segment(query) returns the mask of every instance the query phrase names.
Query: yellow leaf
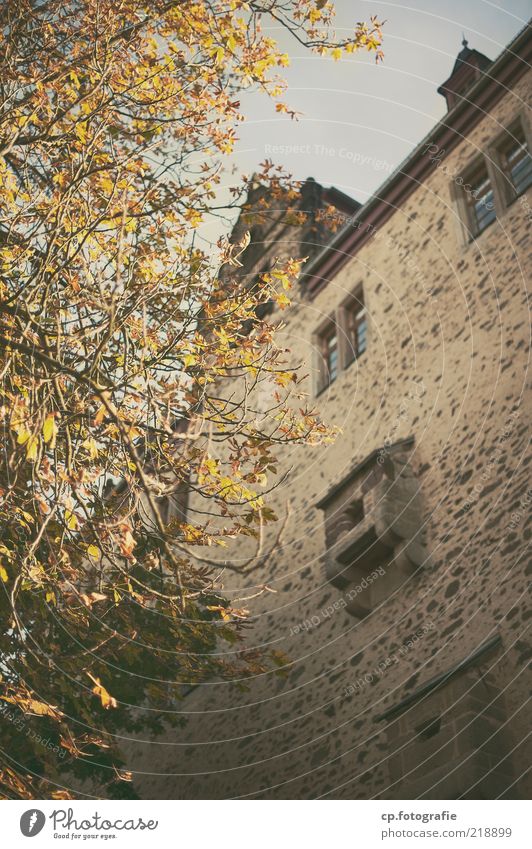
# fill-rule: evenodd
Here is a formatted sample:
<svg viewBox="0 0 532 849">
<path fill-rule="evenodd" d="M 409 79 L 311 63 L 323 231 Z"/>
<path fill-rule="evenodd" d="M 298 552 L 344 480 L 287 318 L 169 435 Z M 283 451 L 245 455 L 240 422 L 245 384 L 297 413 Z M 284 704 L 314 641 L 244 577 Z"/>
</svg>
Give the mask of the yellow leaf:
<svg viewBox="0 0 532 849">
<path fill-rule="evenodd" d="M 212 475 L 216 474 L 218 470 L 218 461 L 215 459 L 210 457 L 206 457 L 203 461 L 202 465 L 206 472 Z"/>
<path fill-rule="evenodd" d="M 275 382 L 283 387 L 288 386 L 290 382 L 295 382 L 295 374 L 288 372 L 282 371 L 275 374 Z"/>
<path fill-rule="evenodd" d="M 214 612 L 218 612 L 224 621 L 230 621 L 231 617 L 225 608 L 219 605 L 211 605 L 206 608 Z"/>
<path fill-rule="evenodd" d="M 94 545 L 89 545 L 87 549 L 87 554 L 92 557 L 95 558 L 99 558 L 101 554 L 99 548 Z"/>
<path fill-rule="evenodd" d="M 56 707 L 36 700 L 31 698 L 26 698 L 18 696 L 13 697 L 5 696 L 0 696 L 0 699 L 8 703 L 16 705 L 18 707 L 26 713 L 30 712 L 36 715 L 43 716 L 50 716 L 56 720 L 63 716 L 63 713 Z"/>
<path fill-rule="evenodd" d="M 46 418 L 43 425 L 43 436 L 45 443 L 50 443 L 50 448 L 54 448 L 57 431 L 57 427 L 54 414 L 49 414 Z"/>
<path fill-rule="evenodd" d="M 19 430 L 17 438 L 17 443 L 21 445 L 28 441 L 28 440 L 31 436 L 31 432 L 26 429 L 26 428 L 23 427 Z"/>
<path fill-rule="evenodd" d="M 82 143 L 85 143 L 87 139 L 87 122 L 80 122 L 75 125 L 74 130 L 77 137 Z"/>
<path fill-rule="evenodd" d="M 271 273 L 273 277 L 280 281 L 284 289 L 287 290 L 291 288 L 291 284 L 290 280 L 288 276 L 285 272 L 279 271 L 275 271 Z"/>
<path fill-rule="evenodd" d="M 91 438 L 88 438 L 82 443 L 83 447 L 87 450 L 91 459 L 95 459 L 98 455 L 98 449 L 95 440 Z"/>
<path fill-rule="evenodd" d="M 107 194 L 111 194 L 114 188 L 114 184 L 113 180 L 108 177 L 104 177 L 99 181 L 103 189 Z"/>
<path fill-rule="evenodd" d="M 0 566 L 0 578 L 5 584 L 8 580 L 8 574 L 5 568 L 1 565 Z"/>
<path fill-rule="evenodd" d="M 78 527 L 78 520 L 76 515 L 70 510 L 65 510 L 65 520 L 67 527 L 71 530 L 76 530 Z"/>
<path fill-rule="evenodd" d="M 26 453 L 26 457 L 28 461 L 33 461 L 37 458 L 38 450 L 38 438 L 35 436 L 30 436 L 27 442 Z"/>
<path fill-rule="evenodd" d="M 227 346 L 229 345 L 231 340 L 223 328 L 221 328 L 215 331 L 219 339 L 222 346 Z"/>
<path fill-rule="evenodd" d="M 50 591 L 48 591 L 45 596 L 46 602 L 53 603 L 55 606 L 56 602 L 56 597 L 54 592 Z"/>
<path fill-rule="evenodd" d="M 290 300 L 284 293 L 280 293 L 276 295 L 276 301 L 279 306 L 283 309 L 290 305 Z"/>
<path fill-rule="evenodd" d="M 118 706 L 115 698 L 111 696 L 104 686 L 101 683 L 100 679 L 94 677 L 89 673 L 87 673 L 95 685 L 92 692 L 100 698 L 102 705 L 105 709 L 114 708 Z"/>
<path fill-rule="evenodd" d="M 63 715 L 56 707 L 47 704 L 33 699 L 28 699 L 25 705 L 26 709 L 35 714 L 43 716 L 49 716 L 55 719 Z"/>
</svg>

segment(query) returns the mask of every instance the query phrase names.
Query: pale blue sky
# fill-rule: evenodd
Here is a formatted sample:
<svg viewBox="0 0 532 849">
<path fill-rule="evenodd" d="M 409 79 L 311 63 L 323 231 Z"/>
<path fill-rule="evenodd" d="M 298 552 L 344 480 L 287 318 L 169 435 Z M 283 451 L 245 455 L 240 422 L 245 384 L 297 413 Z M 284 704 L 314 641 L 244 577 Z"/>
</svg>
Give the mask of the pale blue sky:
<svg viewBox="0 0 532 849">
<path fill-rule="evenodd" d="M 298 123 L 276 113 L 272 103 L 258 93 L 245 94 L 240 102 L 248 120 L 238 128 L 239 141 L 233 161 L 240 172 L 251 173 L 266 156 L 285 166 L 299 180 L 311 175 L 325 185 L 334 185 L 364 203 L 390 173 L 445 113 L 445 101 L 437 92 L 437 86 L 448 77 L 461 46 L 462 31 L 472 46 L 494 59 L 527 21 L 532 11 L 532 0 L 505 0 L 497 3 L 486 0 L 409 0 L 337 0 L 337 31 L 340 35 L 350 29 L 350 24 L 373 14 L 385 20 L 384 62 L 376 66 L 370 55 L 361 53 L 338 62 L 312 54 L 285 36 L 281 40 L 293 62 L 285 72 L 289 83 L 287 99 L 291 106 L 303 114 Z M 274 146 L 284 146 L 285 150 L 273 153 Z"/>
</svg>

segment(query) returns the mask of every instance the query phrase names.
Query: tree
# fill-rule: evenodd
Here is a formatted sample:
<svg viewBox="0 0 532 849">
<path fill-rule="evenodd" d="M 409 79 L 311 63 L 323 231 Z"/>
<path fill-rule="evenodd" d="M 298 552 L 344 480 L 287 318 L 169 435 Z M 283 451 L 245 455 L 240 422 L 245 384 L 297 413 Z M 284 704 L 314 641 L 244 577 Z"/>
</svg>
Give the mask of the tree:
<svg viewBox="0 0 532 849">
<path fill-rule="evenodd" d="M 247 245 L 220 244 L 216 258 L 199 248 L 193 233 L 206 216 L 215 213 L 221 158 L 233 149 L 241 89 L 257 85 L 287 112 L 276 70 L 289 60 L 260 28 L 265 19 L 281 25 L 312 50 L 337 56 L 361 47 L 380 53 L 380 24 L 358 24 L 351 38 L 337 42 L 330 30 L 333 8 L 322 0 L 247 2 L 240 0 L 7 0 L 3 5 L 3 47 L 0 62 L 0 349 L 2 446 L 0 528 L 1 668 L 1 793 L 6 797 L 69 797 L 69 785 L 86 786 L 99 796 L 131 793 L 115 741 L 116 731 L 155 730 L 187 686 L 212 677 L 246 677 L 283 660 L 250 653 L 241 643 L 246 612 L 230 608 L 210 568 L 192 555 L 194 546 L 217 546 L 244 535 L 259 535 L 263 524 L 275 518 L 267 504 L 268 476 L 275 471 L 275 446 L 292 441 L 313 444 L 330 437 L 325 427 L 297 396 L 297 375 L 274 342 L 274 324 L 258 320 L 257 307 L 273 299 L 283 308 L 300 261 L 279 263 L 252 288 L 238 282 L 238 255 Z M 271 409 L 258 420 L 246 400 L 259 381 L 270 388 Z M 287 199 L 292 188 L 266 165 L 259 179 Z M 188 491 L 204 499 L 205 513 L 187 514 L 184 508 Z M 220 649 L 224 644 L 235 647 L 229 662 Z M 237 208 L 245 194 L 245 183 L 232 202 Z M 223 394 L 226 380 L 240 389 Z"/>
</svg>

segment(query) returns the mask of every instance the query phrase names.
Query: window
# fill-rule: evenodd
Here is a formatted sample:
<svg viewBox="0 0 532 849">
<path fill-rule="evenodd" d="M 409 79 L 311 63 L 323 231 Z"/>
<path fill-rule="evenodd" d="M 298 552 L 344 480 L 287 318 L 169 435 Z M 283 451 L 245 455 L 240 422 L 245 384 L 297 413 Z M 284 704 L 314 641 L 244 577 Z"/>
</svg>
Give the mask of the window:
<svg viewBox="0 0 532 849">
<path fill-rule="evenodd" d="M 335 381 L 339 373 L 339 352 L 337 324 L 334 316 L 331 316 L 318 330 L 314 335 L 314 349 L 316 353 L 317 377 L 315 389 L 317 395 Z"/>
<path fill-rule="evenodd" d="M 479 235 L 496 217 L 494 193 L 490 178 L 484 164 L 482 163 L 464 183 L 464 188 L 468 210 L 468 221 L 472 237 Z"/>
<path fill-rule="evenodd" d="M 530 139 L 526 123 L 517 118 L 500 136 L 491 143 L 483 156 L 478 158 L 472 168 L 467 169 L 466 174 L 455 181 L 460 188 L 456 197 L 469 239 L 473 239 L 485 230 L 512 202 L 532 185 L 532 157 L 530 151 Z"/>
<path fill-rule="evenodd" d="M 532 183 L 532 158 L 530 154 L 522 125 L 518 123 L 505 133 L 505 138 L 498 148 L 500 163 L 505 179 L 506 199 L 510 202 L 525 191 Z"/>
<path fill-rule="evenodd" d="M 361 285 L 339 306 L 334 315 L 329 318 L 321 327 L 314 336 L 314 342 L 319 354 L 318 378 L 316 388 L 317 395 L 337 379 L 342 369 L 346 368 L 357 359 L 366 351 L 367 345 L 368 317 Z"/>
<path fill-rule="evenodd" d="M 339 359 L 337 327 L 335 323 L 331 323 L 322 334 L 321 339 L 322 375 L 321 384 L 320 388 L 324 388 L 332 383 L 338 377 L 338 363 Z"/>
<path fill-rule="evenodd" d="M 346 358 L 345 367 L 353 361 L 362 355 L 366 349 L 367 343 L 367 315 L 362 290 L 360 290 L 356 296 L 352 296 L 345 306 L 345 328 L 347 340 L 346 351 Z"/>
</svg>

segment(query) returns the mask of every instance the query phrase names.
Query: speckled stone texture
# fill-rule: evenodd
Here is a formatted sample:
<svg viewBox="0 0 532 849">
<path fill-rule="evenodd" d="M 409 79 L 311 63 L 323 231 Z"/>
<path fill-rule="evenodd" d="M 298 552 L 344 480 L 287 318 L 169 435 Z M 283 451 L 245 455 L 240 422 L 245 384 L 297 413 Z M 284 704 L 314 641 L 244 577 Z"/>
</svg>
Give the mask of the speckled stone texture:
<svg viewBox="0 0 532 849">
<path fill-rule="evenodd" d="M 155 742 L 135 744 L 132 762 L 138 792 L 145 798 L 392 798 L 525 797 L 531 793 L 523 774 L 530 759 L 526 751 L 529 646 L 526 641 L 531 485 L 528 463 L 530 396 L 526 391 L 530 328 L 526 281 L 530 250 L 531 190 L 507 208 L 475 242 L 465 243 L 448 174 L 462 171 L 524 107 L 531 89 L 528 73 L 444 160 L 448 170 L 436 168 L 313 300 L 296 291 L 279 336 L 308 373 L 306 390 L 313 396 L 316 358 L 311 341 L 318 325 L 362 282 L 369 316 L 368 348 L 315 402 L 324 420 L 343 429 L 335 444 L 317 449 L 294 447 L 283 451 L 279 471 L 289 477 L 274 496 L 281 518 L 288 500 L 293 508 L 284 542 L 258 574 L 225 577 L 225 592 L 234 598 L 250 595 L 264 582 L 274 590 L 250 602 L 254 626 L 247 641 L 284 651 L 292 662 L 285 678 L 267 674 L 249 682 L 244 692 L 234 683 L 209 683 L 191 692 L 178 707 L 188 720 L 182 729 L 165 732 Z M 373 608 L 365 617 L 351 615 L 341 590 L 326 580 L 323 511 L 315 506 L 351 468 L 377 448 L 414 436 L 406 456 L 420 487 L 423 526 L 429 558 L 391 587 L 374 578 Z M 388 723 L 378 717 L 434 677 L 451 669 L 496 633 L 501 645 Z M 269 254 L 300 254 L 294 234 L 277 243 L 275 225 L 249 273 Z"/>
</svg>

